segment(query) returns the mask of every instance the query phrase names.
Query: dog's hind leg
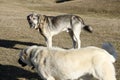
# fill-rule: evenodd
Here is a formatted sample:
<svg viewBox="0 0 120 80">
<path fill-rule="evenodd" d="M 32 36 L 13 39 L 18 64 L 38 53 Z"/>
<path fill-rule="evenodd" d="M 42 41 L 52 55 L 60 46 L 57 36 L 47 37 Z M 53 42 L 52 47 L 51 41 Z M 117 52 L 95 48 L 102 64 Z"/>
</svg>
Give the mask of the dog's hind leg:
<svg viewBox="0 0 120 80">
<path fill-rule="evenodd" d="M 111 63 L 108 59 L 108 62 L 107 60 L 103 62 L 100 66 L 96 68 L 96 75 L 99 80 L 116 80 L 115 73 L 115 69 L 113 63 L 112 65 L 112 61 Z"/>
<path fill-rule="evenodd" d="M 80 35 L 81 30 L 78 28 L 76 28 L 80 26 L 76 25 L 73 29 L 73 36 L 77 43 L 78 49 L 81 48 L 81 44 Z"/>
<path fill-rule="evenodd" d="M 76 48 L 76 39 L 75 38 L 72 30 L 69 30 L 69 34 L 72 39 L 73 44 L 73 48 Z"/>
<path fill-rule="evenodd" d="M 76 39 L 78 48 L 79 50 L 81 47 L 81 42 L 80 38 L 78 34 L 74 34 L 74 38 Z"/>
<path fill-rule="evenodd" d="M 73 43 L 73 48 L 76 48 L 76 43 L 79 50 L 80 47 L 81 49 L 81 46 L 80 35 L 79 37 L 80 33 L 78 30 L 78 32 L 74 31 L 69 31 L 69 33 L 72 39 Z"/>
<path fill-rule="evenodd" d="M 104 63 L 104 64 L 102 68 L 104 69 L 102 69 L 103 71 L 103 80 L 116 80 L 115 74 L 115 70 L 114 66 L 111 62 L 108 62 Z M 109 66 L 109 67 L 108 68 L 108 66 Z"/>
</svg>

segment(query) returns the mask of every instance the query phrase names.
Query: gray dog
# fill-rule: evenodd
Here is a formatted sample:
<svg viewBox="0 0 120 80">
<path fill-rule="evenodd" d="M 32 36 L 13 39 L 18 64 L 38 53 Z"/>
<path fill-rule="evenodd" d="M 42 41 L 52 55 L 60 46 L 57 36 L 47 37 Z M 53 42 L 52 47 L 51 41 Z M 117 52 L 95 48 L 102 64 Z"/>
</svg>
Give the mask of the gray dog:
<svg viewBox="0 0 120 80">
<path fill-rule="evenodd" d="M 54 16 L 50 16 L 35 14 L 31 14 L 27 16 L 27 19 L 30 26 L 30 28 L 34 28 L 38 30 L 45 39 L 47 46 L 48 47 L 52 47 L 52 37 L 63 31 L 65 31 L 69 32 L 70 35 L 73 41 L 73 48 L 76 48 L 76 45 L 77 43 L 78 49 L 81 47 L 81 43 L 80 38 L 81 28 L 82 28 L 87 31 L 90 32 L 92 32 L 92 28 L 90 26 L 86 25 L 85 24 L 83 20 L 79 16 L 73 15 L 64 15 Z"/>
</svg>

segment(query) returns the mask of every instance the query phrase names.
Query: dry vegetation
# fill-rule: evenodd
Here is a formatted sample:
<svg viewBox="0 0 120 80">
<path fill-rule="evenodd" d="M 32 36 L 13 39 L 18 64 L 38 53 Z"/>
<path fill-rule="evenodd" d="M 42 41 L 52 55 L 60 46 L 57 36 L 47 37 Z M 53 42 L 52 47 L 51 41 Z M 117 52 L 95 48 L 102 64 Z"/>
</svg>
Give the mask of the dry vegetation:
<svg viewBox="0 0 120 80">
<path fill-rule="evenodd" d="M 28 67 L 22 68 L 17 62 L 18 58 L 18 54 L 20 50 L 28 46 L 35 45 L 46 45 L 42 36 L 38 34 L 38 32 L 32 29 L 30 29 L 28 24 L 26 20 L 26 16 L 32 12 L 36 12 L 42 14 L 50 15 L 69 14 L 75 14 L 81 16 L 85 21 L 85 23 L 91 25 L 95 31 L 91 34 L 90 34 L 84 31 L 82 31 L 81 36 L 82 43 L 82 47 L 89 46 L 91 45 L 101 47 L 102 43 L 107 41 L 112 43 L 115 47 L 118 53 L 118 58 L 116 63 L 115 64 L 117 76 L 117 80 L 120 80 L 120 51 L 120 4 L 120 0 L 77 0 L 67 1 L 63 3 L 57 3 L 56 4 L 54 0 L 0 0 L 0 80 L 36 80 L 40 79 L 38 75 L 32 70 Z M 53 45 L 55 46 L 59 46 L 65 48 L 71 48 L 72 46 L 72 42 L 70 38 L 66 32 L 63 32 L 53 38 Z"/>
</svg>

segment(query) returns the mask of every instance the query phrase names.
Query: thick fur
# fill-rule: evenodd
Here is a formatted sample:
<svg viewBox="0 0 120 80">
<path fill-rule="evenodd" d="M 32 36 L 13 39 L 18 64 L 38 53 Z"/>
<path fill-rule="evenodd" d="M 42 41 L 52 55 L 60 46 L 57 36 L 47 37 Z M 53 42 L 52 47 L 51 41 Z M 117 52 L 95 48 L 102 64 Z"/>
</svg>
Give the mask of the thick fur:
<svg viewBox="0 0 120 80">
<path fill-rule="evenodd" d="M 55 34 L 56 35 L 61 32 L 65 31 L 69 32 L 70 35 L 73 41 L 73 48 L 76 48 L 76 45 L 79 49 L 81 46 L 80 36 L 81 30 L 82 28 L 87 31 L 90 32 L 92 32 L 92 27 L 91 27 L 87 25 L 85 25 L 84 21 L 79 16 L 73 15 L 64 15 L 54 16 L 50 16 L 35 14 L 31 14 L 27 16 L 28 23 L 29 23 L 31 28 L 34 28 L 38 30 L 45 39 L 46 43 L 48 47 L 52 47 L 52 38 Z"/>
<path fill-rule="evenodd" d="M 36 69 L 38 73 L 43 79 L 48 80 L 66 80 L 71 79 L 71 80 L 80 78 L 86 74 L 91 74 L 96 78 L 100 80 L 116 80 L 115 73 L 115 69 L 113 64 L 116 60 L 113 55 L 112 55 L 105 50 L 97 47 L 91 46 L 79 49 L 75 49 L 67 50 L 59 48 L 49 48 L 37 46 L 32 46 L 25 49 L 20 53 L 20 60 L 24 63 L 25 63 L 30 66 L 34 66 Z M 113 51 L 112 50 L 113 54 L 116 54 L 114 49 L 112 48 L 114 47 L 110 47 Z M 108 49 L 110 45 L 107 45 L 107 47 Z"/>
</svg>

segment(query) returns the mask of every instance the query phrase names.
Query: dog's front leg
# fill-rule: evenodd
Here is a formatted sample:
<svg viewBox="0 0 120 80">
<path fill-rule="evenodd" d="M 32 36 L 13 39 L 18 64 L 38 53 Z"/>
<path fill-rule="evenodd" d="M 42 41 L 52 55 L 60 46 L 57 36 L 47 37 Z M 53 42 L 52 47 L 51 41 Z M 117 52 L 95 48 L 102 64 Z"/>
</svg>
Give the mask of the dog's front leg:
<svg viewBox="0 0 120 80">
<path fill-rule="evenodd" d="M 47 37 L 46 41 L 47 47 L 51 48 L 52 46 L 52 36 L 48 36 L 50 37 Z"/>
<path fill-rule="evenodd" d="M 41 68 L 39 71 L 41 72 L 38 72 L 42 79 L 43 78 L 45 80 L 55 80 L 55 78 L 51 76 L 48 72 L 48 71 L 45 70 Z"/>
</svg>

